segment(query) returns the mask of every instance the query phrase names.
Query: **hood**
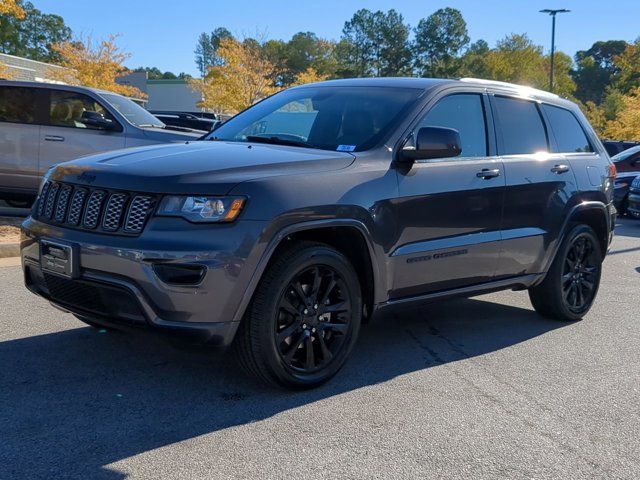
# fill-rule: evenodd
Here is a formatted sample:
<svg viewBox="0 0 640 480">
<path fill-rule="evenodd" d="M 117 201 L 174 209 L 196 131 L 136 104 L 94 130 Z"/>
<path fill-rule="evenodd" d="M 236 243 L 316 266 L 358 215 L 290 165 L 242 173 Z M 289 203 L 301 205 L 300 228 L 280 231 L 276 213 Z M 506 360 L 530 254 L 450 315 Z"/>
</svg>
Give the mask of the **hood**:
<svg viewBox="0 0 640 480">
<path fill-rule="evenodd" d="M 161 142 L 177 142 L 192 141 L 201 137 L 205 132 L 196 131 L 190 131 L 186 128 L 185 131 L 178 131 L 169 129 L 152 127 L 139 128 L 143 132 L 144 136 L 154 141 Z"/>
<path fill-rule="evenodd" d="M 263 144 L 202 141 L 188 143 L 156 145 L 112 151 L 85 157 L 58 165 L 51 173 L 51 179 L 60 181 L 97 187 L 156 193 L 212 194 L 222 195 L 227 193 L 240 182 L 271 176 L 290 174 L 310 174 L 342 169 L 350 165 L 355 157 L 350 153 L 317 150 L 304 148 Z"/>
</svg>

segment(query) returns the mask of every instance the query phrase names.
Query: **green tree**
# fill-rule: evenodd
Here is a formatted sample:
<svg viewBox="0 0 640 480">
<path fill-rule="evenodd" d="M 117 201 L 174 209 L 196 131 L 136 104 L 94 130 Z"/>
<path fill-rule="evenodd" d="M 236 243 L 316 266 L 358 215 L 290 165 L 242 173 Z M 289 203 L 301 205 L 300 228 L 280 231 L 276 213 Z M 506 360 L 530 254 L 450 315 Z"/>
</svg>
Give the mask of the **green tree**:
<svg viewBox="0 0 640 480">
<path fill-rule="evenodd" d="M 575 56 L 576 69 L 571 73 L 576 85 L 575 97 L 584 102 L 593 102 L 597 104 L 601 103 L 604 97 L 607 86 L 614 80 L 615 76 L 619 73 L 620 69 L 614 62 L 614 58 L 623 53 L 628 45 L 627 42 L 620 40 L 612 40 L 608 41 L 600 41 L 596 42 L 587 50 L 578 51 Z"/>
<path fill-rule="evenodd" d="M 9 14 L 0 15 L 0 52 L 46 62 L 56 62 L 60 60 L 59 54 L 51 46 L 71 40 L 71 30 L 60 16 L 52 14 L 45 14 L 34 7 L 32 3 L 19 0 L 14 3 L 24 11 L 24 18 L 17 17 Z"/>
<path fill-rule="evenodd" d="M 411 70 L 411 53 L 408 39 L 409 35 L 409 26 L 405 24 L 402 15 L 392 9 L 385 13 L 381 11 L 372 12 L 366 9 L 361 9 L 355 13 L 352 19 L 345 23 L 341 40 L 336 46 L 336 57 L 341 67 L 339 73 L 343 76 L 393 76 L 409 74 Z"/>
<path fill-rule="evenodd" d="M 296 82 L 299 75 L 312 70 L 320 77 L 325 78 L 331 76 L 335 76 L 336 62 L 333 55 L 334 43 L 317 37 L 313 32 L 298 32 L 287 42 L 280 40 L 270 40 L 264 43 L 262 48 L 266 58 L 275 66 L 275 84 L 279 86 L 287 86 Z"/>
<path fill-rule="evenodd" d="M 459 10 L 447 7 L 436 11 L 426 19 L 421 19 L 414 31 L 415 37 L 413 48 L 415 56 L 416 68 L 421 76 L 430 77 L 450 77 L 458 75 L 462 64 L 459 55 L 469 42 L 469 38 L 466 24 Z"/>
<path fill-rule="evenodd" d="M 395 76 L 403 76 L 411 73 L 411 69 L 412 53 L 410 47 L 409 39 L 410 27 L 404 23 L 403 16 L 393 9 L 390 9 L 386 14 L 380 11 L 376 12 L 374 26 L 378 33 L 378 38 L 379 46 L 377 64 L 377 74 L 384 77 Z"/>
<path fill-rule="evenodd" d="M 637 88 L 640 87 L 640 37 L 634 43 L 626 46 L 623 52 L 613 57 L 613 64 L 619 71 L 613 82 L 613 87 L 625 95 L 633 91 L 637 96 Z"/>
<path fill-rule="evenodd" d="M 208 35 L 205 31 L 199 35 L 194 53 L 195 55 L 195 61 L 202 78 L 206 75 L 209 68 L 215 66 L 220 66 L 223 60 L 218 53 L 221 40 L 234 38 L 230 31 L 223 27 L 218 27 Z"/>
<path fill-rule="evenodd" d="M 465 52 L 461 59 L 460 76 L 480 78 L 489 78 L 489 73 L 486 58 L 490 51 L 488 43 L 481 39 L 471 44 Z"/>
</svg>

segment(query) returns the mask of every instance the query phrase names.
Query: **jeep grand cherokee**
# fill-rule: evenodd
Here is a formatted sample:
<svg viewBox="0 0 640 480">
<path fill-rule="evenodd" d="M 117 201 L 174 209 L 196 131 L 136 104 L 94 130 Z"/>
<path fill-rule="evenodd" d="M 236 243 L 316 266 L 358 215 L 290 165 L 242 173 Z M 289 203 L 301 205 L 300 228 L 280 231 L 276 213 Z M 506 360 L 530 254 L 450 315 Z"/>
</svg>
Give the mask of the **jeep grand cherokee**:
<svg viewBox="0 0 640 480">
<path fill-rule="evenodd" d="M 356 341 L 361 323 L 376 313 L 401 305 L 507 289 L 528 289 L 535 310 L 544 316 L 566 321 L 580 320 L 594 302 L 615 219 L 612 197 L 615 168 L 579 109 L 573 103 L 544 92 L 499 82 L 402 78 L 329 81 L 287 89 L 242 112 L 200 141 L 113 151 L 61 164 L 47 172 L 31 216 L 23 224 L 22 256 L 26 287 L 93 326 L 141 326 L 209 345 L 233 346 L 242 364 L 261 380 L 288 387 L 312 387 L 328 380 L 342 367 Z"/>
</svg>

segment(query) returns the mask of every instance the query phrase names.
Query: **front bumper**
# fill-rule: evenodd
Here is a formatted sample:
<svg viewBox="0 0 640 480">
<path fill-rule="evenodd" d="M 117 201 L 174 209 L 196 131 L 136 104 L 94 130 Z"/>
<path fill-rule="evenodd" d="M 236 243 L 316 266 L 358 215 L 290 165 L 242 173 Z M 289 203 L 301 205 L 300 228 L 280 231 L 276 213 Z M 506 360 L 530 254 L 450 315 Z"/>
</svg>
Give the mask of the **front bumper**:
<svg viewBox="0 0 640 480">
<path fill-rule="evenodd" d="M 194 225 L 177 218 L 154 218 L 139 237 L 132 238 L 59 228 L 28 218 L 23 225 L 21 247 L 25 284 L 29 290 L 47 299 L 58 307 L 102 324 L 125 327 L 142 327 L 181 337 L 192 343 L 226 346 L 231 343 L 238 326 L 238 310 L 251 278 L 252 255 L 256 253 L 259 236 L 264 227 L 262 222 L 238 222 L 232 225 Z M 50 240 L 76 248 L 79 265 L 77 278 L 72 279 L 43 271 L 40 265 L 40 240 Z M 153 266 L 158 263 L 174 265 L 196 265 L 204 267 L 205 275 L 197 284 L 189 285 L 166 284 L 158 276 Z"/>
</svg>

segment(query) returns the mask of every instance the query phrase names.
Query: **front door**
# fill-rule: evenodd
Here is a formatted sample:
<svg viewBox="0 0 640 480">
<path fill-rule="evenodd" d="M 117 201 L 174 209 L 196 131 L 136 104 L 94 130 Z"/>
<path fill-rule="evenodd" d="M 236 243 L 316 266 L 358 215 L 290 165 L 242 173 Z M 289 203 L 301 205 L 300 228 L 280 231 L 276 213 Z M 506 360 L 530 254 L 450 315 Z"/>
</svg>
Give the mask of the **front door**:
<svg viewBox="0 0 640 480">
<path fill-rule="evenodd" d="M 421 127 L 428 126 L 455 128 L 460 134 L 462 151 L 459 157 L 416 161 L 409 169 L 398 170 L 399 190 L 396 211 L 399 230 L 398 239 L 391 256 L 394 284 L 390 297 L 399 298 L 419 295 L 486 282 L 494 278 L 499 254 L 501 217 L 505 184 L 501 160 L 492 155 L 494 146 L 491 142 L 488 129 L 490 114 L 485 96 L 480 93 L 461 93 L 447 96 L 438 100 L 415 126 L 414 133 Z"/>
<path fill-rule="evenodd" d="M 52 165 L 90 154 L 113 150 L 125 147 L 125 137 L 116 121 L 105 108 L 100 105 L 96 100 L 82 93 L 51 89 L 50 93 L 48 125 L 42 127 L 40 133 L 40 152 L 39 171 L 42 176 Z M 96 128 L 90 120 L 97 116 L 115 123 L 116 130 L 106 130 L 102 128 Z"/>
</svg>

